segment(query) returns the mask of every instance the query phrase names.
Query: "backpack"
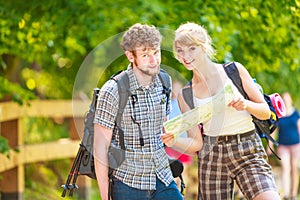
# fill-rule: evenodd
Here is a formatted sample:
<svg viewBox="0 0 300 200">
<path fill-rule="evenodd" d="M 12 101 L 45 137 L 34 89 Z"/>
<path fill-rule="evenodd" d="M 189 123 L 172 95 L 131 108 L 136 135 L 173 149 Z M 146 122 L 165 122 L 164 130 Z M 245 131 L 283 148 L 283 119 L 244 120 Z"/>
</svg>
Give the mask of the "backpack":
<svg viewBox="0 0 300 200">
<path fill-rule="evenodd" d="M 94 133 L 94 119 L 98 95 L 100 90 L 101 89 L 95 87 L 92 100 L 87 113 L 84 120 L 84 134 L 77 154 L 75 158 L 66 182 L 63 186 L 62 184 L 63 191 L 61 196 L 65 197 L 67 190 L 69 190 L 69 196 L 72 196 L 74 189 L 78 189 L 78 186 L 76 184 L 77 177 L 80 175 L 85 175 L 93 179 L 96 179 L 93 151 Z M 108 152 L 109 175 L 109 190 L 108 194 L 110 198 L 111 190 L 111 177 L 113 170 L 119 167 L 125 159 L 124 133 L 120 126 L 121 118 L 129 97 L 132 95 L 129 89 L 129 77 L 125 71 L 120 71 L 112 76 L 110 79 L 115 80 L 118 86 L 119 100 L 119 107 L 115 121 L 114 129 L 118 129 L 119 140 L 121 149 L 110 145 Z M 166 101 L 168 104 L 171 90 L 170 78 L 166 71 L 161 69 L 159 75 L 158 75 L 162 84 L 163 88 L 163 92 L 167 97 Z M 178 160 L 170 162 L 169 160 L 172 173 L 174 177 L 180 177 L 183 170 L 183 164 Z M 141 145 L 143 146 L 143 141 L 141 141 Z M 184 185 L 183 181 L 182 179 L 183 187 Z M 167 104 L 166 108 L 169 106 Z M 71 180 L 73 182 L 70 184 Z M 115 133 L 115 130 L 112 131 Z"/>
<path fill-rule="evenodd" d="M 278 156 L 269 145 L 268 140 L 269 140 L 277 146 L 280 145 L 272 138 L 271 134 L 278 128 L 279 124 L 279 118 L 275 108 L 271 100 L 269 95 L 263 93 L 264 97 L 264 98 L 268 105 L 271 112 L 271 115 L 270 119 L 264 120 L 257 119 L 256 117 L 252 115 L 253 122 L 255 126 L 257 132 L 261 138 L 265 138 L 267 140 L 267 144 L 274 155 L 280 160 L 281 160 Z M 249 99 L 248 95 L 246 93 L 243 88 L 241 79 L 237 68 L 234 62 L 230 62 L 223 65 L 225 71 L 228 77 L 232 80 L 233 84 L 237 87 L 238 91 L 242 94 L 245 99 Z M 183 89 L 182 91 L 185 102 L 188 104 L 191 109 L 194 108 L 193 96 L 192 85 L 192 81 L 190 81 Z"/>
</svg>

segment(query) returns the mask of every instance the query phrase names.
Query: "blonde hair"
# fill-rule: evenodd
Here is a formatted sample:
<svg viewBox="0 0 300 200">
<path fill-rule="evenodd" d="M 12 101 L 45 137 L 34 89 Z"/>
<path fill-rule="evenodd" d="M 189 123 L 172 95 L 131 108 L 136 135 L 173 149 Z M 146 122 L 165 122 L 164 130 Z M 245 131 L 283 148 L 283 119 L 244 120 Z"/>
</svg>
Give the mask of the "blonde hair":
<svg viewBox="0 0 300 200">
<path fill-rule="evenodd" d="M 192 22 L 187 22 L 187 23 L 180 25 L 176 31 L 175 32 L 175 37 L 173 45 L 174 53 L 176 58 L 177 58 L 176 49 L 176 43 L 178 43 L 184 45 L 184 46 L 195 45 L 203 47 L 207 55 L 210 59 L 214 59 L 216 52 L 212 45 L 212 40 L 210 36 L 208 35 L 207 31 L 204 27 Z"/>
<path fill-rule="evenodd" d="M 160 33 L 154 26 L 144 25 L 137 23 L 130 27 L 128 31 L 125 32 L 122 39 L 121 46 L 124 51 L 134 51 L 135 49 L 139 47 L 154 48 L 160 47 L 162 37 Z"/>
</svg>

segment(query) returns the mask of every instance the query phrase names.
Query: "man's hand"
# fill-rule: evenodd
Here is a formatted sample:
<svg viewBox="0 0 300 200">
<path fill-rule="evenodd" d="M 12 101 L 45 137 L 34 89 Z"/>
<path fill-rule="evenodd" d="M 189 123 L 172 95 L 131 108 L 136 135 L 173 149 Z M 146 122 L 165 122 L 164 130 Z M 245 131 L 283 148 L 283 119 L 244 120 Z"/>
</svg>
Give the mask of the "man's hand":
<svg viewBox="0 0 300 200">
<path fill-rule="evenodd" d="M 172 147 L 175 143 L 176 142 L 173 134 L 169 133 L 163 133 L 161 136 L 161 138 L 164 144 L 165 144 L 169 147 Z"/>
</svg>

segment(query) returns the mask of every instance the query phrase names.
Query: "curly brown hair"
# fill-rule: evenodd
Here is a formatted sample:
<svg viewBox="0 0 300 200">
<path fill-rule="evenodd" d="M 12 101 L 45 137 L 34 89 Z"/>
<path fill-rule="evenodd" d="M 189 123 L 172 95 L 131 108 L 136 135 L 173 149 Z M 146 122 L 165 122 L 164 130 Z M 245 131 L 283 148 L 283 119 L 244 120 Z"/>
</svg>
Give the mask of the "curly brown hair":
<svg viewBox="0 0 300 200">
<path fill-rule="evenodd" d="M 130 27 L 124 34 L 122 39 L 121 46 L 124 51 L 133 51 L 138 47 L 155 48 L 159 47 L 161 43 L 162 37 L 159 31 L 153 26 L 137 23 Z"/>
</svg>

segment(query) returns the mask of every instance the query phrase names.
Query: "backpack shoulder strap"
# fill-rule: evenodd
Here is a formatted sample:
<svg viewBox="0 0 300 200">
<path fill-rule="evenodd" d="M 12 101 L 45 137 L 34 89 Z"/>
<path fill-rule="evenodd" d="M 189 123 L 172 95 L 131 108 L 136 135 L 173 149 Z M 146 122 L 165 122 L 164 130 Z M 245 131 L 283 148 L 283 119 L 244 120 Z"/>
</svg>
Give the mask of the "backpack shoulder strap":
<svg viewBox="0 0 300 200">
<path fill-rule="evenodd" d="M 192 80 L 190 80 L 185 86 L 182 90 L 183 97 L 185 102 L 187 103 L 190 108 L 191 109 L 195 108 L 193 95 L 192 84 Z M 203 123 L 201 122 L 199 125 L 199 129 L 200 127 L 201 134 L 205 134 L 204 133 Z"/>
<path fill-rule="evenodd" d="M 162 83 L 163 87 L 167 88 L 165 89 L 170 89 L 171 85 L 170 77 L 168 73 L 163 69 L 160 69 L 160 71 L 158 75 L 159 75 L 160 80 Z"/>
<path fill-rule="evenodd" d="M 190 108 L 191 109 L 192 109 L 196 106 L 194 106 L 193 95 L 192 84 L 192 80 L 190 80 L 185 86 L 182 90 L 183 97 L 186 103 L 187 103 Z"/>
<path fill-rule="evenodd" d="M 227 75 L 232 81 L 235 86 L 236 86 L 239 91 L 244 97 L 244 98 L 249 99 L 248 96 L 244 90 L 240 76 L 237 67 L 234 62 L 231 62 L 223 64 L 223 67 Z"/>
<path fill-rule="evenodd" d="M 99 95 L 100 89 L 98 88 L 94 88 L 93 96 L 92 101 L 90 105 L 90 110 L 91 108 L 94 113 L 96 109 L 96 108 L 98 93 Z"/>
<path fill-rule="evenodd" d="M 115 126 L 119 129 L 118 134 L 119 132 L 120 144 L 121 147 L 124 151 L 125 149 L 124 138 L 124 133 L 120 126 L 122 115 L 124 111 L 124 109 L 127 103 L 128 99 L 131 94 L 130 88 L 129 85 L 129 78 L 127 73 L 125 72 L 127 71 L 119 71 L 119 72 L 112 76 L 111 79 L 115 81 L 116 81 L 118 87 L 119 99 L 119 106 L 117 114 L 115 121 Z"/>
<path fill-rule="evenodd" d="M 163 91 L 165 95 L 166 93 L 167 99 L 167 104 L 166 109 L 168 109 L 169 97 L 170 99 L 171 91 L 171 82 L 169 74 L 164 70 L 162 69 L 160 69 L 160 71 L 158 75 L 163 87 Z"/>
</svg>

